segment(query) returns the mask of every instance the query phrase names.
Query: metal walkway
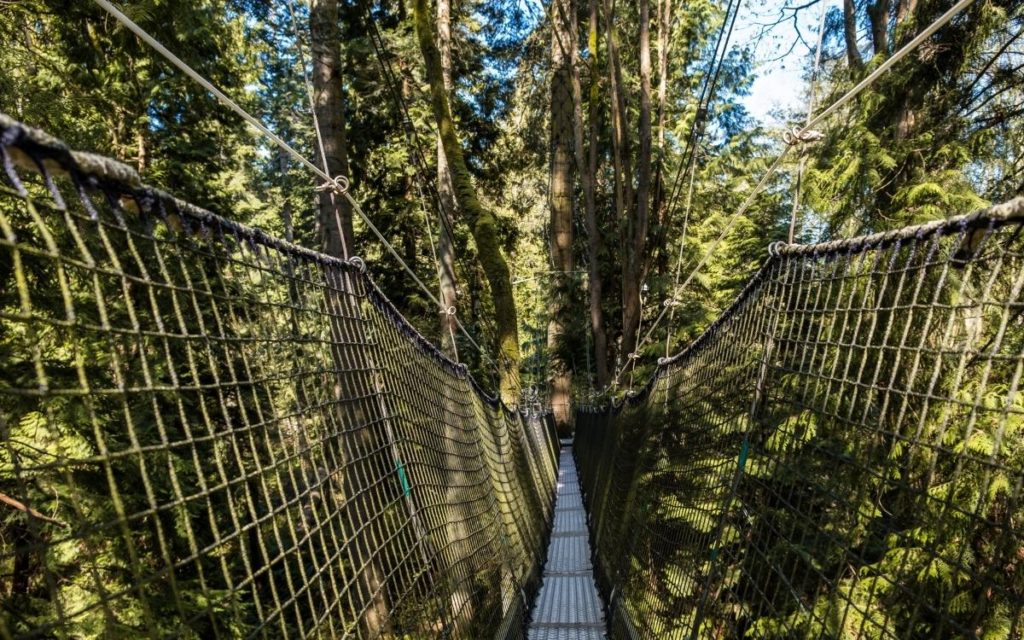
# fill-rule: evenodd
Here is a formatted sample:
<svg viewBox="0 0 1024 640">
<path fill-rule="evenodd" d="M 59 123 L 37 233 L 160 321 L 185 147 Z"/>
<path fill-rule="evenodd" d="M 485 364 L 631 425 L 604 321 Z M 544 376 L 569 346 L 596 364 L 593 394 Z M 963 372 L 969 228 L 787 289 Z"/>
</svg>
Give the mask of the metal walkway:
<svg viewBox="0 0 1024 640">
<path fill-rule="evenodd" d="M 603 640 L 606 636 L 603 607 L 594 582 L 588 531 L 572 449 L 564 443 L 561 451 L 554 521 L 541 588 L 536 601 L 528 634 L 528 640 Z"/>
</svg>

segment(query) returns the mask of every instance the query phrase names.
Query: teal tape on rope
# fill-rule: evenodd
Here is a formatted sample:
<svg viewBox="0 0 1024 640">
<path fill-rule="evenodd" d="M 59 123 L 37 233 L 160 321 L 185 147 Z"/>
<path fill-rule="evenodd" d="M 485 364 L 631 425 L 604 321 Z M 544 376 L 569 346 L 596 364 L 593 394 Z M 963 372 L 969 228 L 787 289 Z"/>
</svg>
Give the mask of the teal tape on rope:
<svg viewBox="0 0 1024 640">
<path fill-rule="evenodd" d="M 409 496 L 411 492 L 411 488 L 405 469 L 403 462 L 399 459 L 396 459 L 396 468 L 404 496 Z"/>
<path fill-rule="evenodd" d="M 737 481 L 743 473 L 746 462 L 748 458 L 749 450 L 749 439 L 747 434 L 745 434 L 742 442 L 737 464 Z"/>
</svg>

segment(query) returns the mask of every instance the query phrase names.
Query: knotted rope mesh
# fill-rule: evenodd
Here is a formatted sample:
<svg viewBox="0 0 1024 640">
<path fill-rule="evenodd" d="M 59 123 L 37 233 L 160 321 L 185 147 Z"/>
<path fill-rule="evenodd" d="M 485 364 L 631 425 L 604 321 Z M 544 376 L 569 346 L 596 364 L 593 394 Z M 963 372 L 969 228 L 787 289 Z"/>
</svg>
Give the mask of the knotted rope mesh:
<svg viewBox="0 0 1024 640">
<path fill-rule="evenodd" d="M 143 187 L 126 167 L 68 150 L 58 142 L 0 116 L 4 184 L 0 188 L 0 638 L 164 637 L 213 638 L 261 637 L 452 638 L 517 637 L 521 632 L 552 512 L 557 443 L 546 416 L 514 414 L 483 393 L 464 369 L 445 358 L 407 323 L 373 283 L 358 260 L 346 262 L 303 250 Z"/>
<path fill-rule="evenodd" d="M 972 215 L 890 233 L 821 245 L 779 247 L 731 308 L 685 351 L 661 364 L 649 385 L 621 405 L 579 412 L 575 445 L 594 538 L 599 582 L 610 603 L 610 631 L 613 638 L 1019 638 L 1024 631 L 1024 398 L 1019 390 L 1024 363 L 1024 241 L 1021 237 L 1024 199 Z"/>
</svg>

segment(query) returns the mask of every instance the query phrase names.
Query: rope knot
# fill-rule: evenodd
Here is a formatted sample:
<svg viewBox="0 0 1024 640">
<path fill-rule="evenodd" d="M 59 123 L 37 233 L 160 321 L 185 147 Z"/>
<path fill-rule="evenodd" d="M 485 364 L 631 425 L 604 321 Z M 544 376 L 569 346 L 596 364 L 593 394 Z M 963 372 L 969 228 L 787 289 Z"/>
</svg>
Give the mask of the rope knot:
<svg viewBox="0 0 1024 640">
<path fill-rule="evenodd" d="M 781 241 L 777 241 L 769 244 L 768 248 L 768 252 L 770 257 L 778 257 L 780 254 L 780 250 L 784 247 L 789 245 L 785 242 Z"/>
<path fill-rule="evenodd" d="M 790 130 L 783 133 L 783 140 L 786 144 L 791 146 L 799 144 L 815 142 L 824 138 L 824 134 L 818 131 L 812 130 L 804 130 L 794 125 Z"/>
<path fill-rule="evenodd" d="M 365 262 L 360 256 L 354 256 L 348 259 L 348 263 L 354 267 L 360 274 L 365 274 L 367 271 L 367 266 Z"/>
<path fill-rule="evenodd" d="M 350 184 L 347 177 L 340 174 L 314 188 L 318 192 L 332 191 L 339 194 L 343 194 L 348 191 Z"/>
</svg>

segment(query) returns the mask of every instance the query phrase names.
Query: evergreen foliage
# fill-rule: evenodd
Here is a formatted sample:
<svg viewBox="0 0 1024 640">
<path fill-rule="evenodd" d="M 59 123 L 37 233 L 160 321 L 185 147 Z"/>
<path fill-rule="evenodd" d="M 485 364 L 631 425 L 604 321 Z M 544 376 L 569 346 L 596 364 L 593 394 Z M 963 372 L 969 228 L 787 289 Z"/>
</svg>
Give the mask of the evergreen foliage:
<svg viewBox="0 0 1024 640">
<path fill-rule="evenodd" d="M 410 0 L 342 0 L 338 4 L 347 145 L 353 194 L 404 259 L 434 291 L 439 286 L 435 250 L 442 224 L 451 225 L 460 318 L 485 355 L 457 335 L 458 353 L 477 379 L 496 389 L 500 379 L 491 361 L 519 350 L 524 401 L 544 405 L 556 365 L 569 369 L 575 399 L 607 400 L 646 383 L 660 358 L 683 349 L 726 309 L 764 261 L 768 244 L 786 239 L 797 187 L 796 242 L 830 240 L 936 220 L 1024 193 L 1024 2 L 980 0 L 820 127 L 821 140 L 800 145 L 681 293 L 675 290 L 733 221 L 731 216 L 783 147 L 783 127 L 753 121 L 742 106 L 759 64 L 752 42 L 732 42 L 716 59 L 716 45 L 734 4 L 720 0 L 650 0 L 651 32 L 668 6 L 668 39 L 651 38 L 655 95 L 663 77 L 665 103 L 652 105 L 655 118 L 642 118 L 641 15 L 635 2 L 568 1 L 578 86 L 556 93 L 571 96 L 583 139 L 572 151 L 572 273 L 557 275 L 548 251 L 553 68 L 551 1 L 453 0 L 451 117 L 465 161 L 465 186 L 474 189 L 490 233 L 482 253 L 469 214 L 443 221 L 435 193 L 437 123 Z M 318 247 L 316 180 L 90 2 L 24 0 L 0 3 L 0 111 L 55 135 L 73 147 L 115 157 L 136 168 L 143 180 L 198 205 L 309 247 Z M 310 49 L 309 4 L 247 0 L 135 0 L 121 3 L 127 14 L 311 159 L 319 156 L 305 84 Z M 823 496 L 807 496 L 808 505 L 825 519 L 825 532 L 802 543 L 819 552 L 838 531 L 861 537 L 867 575 L 888 575 L 906 561 L 905 588 L 928 593 L 981 636 L 1004 637 L 1009 614 L 990 604 L 955 571 L 912 550 L 968 536 L 967 524 L 935 503 L 997 504 L 1007 477 L 970 475 L 962 486 L 923 486 L 935 499 L 897 545 L 877 532 L 877 505 L 838 514 Z M 821 68 L 814 77 L 818 109 L 842 95 L 952 4 L 953 0 L 850 0 L 827 14 Z M 616 437 L 646 444 L 632 463 L 658 469 L 660 486 L 676 487 L 678 503 L 643 511 L 641 526 L 690 531 L 714 480 L 671 467 L 694 437 L 682 434 L 653 438 L 644 429 L 655 419 L 685 431 L 690 423 L 671 415 L 637 413 Z M 436 345 L 443 338 L 437 310 L 358 220 L 354 252 L 375 264 L 375 278 L 403 315 Z M 761 416 L 761 452 L 795 455 L 804 446 L 835 455 L 864 444 L 819 416 L 782 412 Z M 46 417 L 27 405 L 18 407 L 8 437 L 32 436 L 48 455 L 84 455 L 83 408 L 61 399 Z M 1019 468 L 1019 437 L 1012 422 L 938 431 L 938 418 L 921 409 L 922 432 L 952 452 L 984 452 L 998 428 L 1004 465 Z M 829 619 L 836 603 L 818 599 L 813 607 L 750 620 L 747 633 L 767 637 L 843 636 L 843 629 L 815 627 L 812 621 Z M 39 480 L 43 513 L 64 507 L 71 482 L 90 498 L 81 508 L 98 517 L 114 517 L 95 473 L 74 470 L 70 478 Z M 33 375 L 23 353 L 33 338 L 10 331 L 0 335 L 0 361 L 11 381 Z M 941 380 L 949 401 L 1016 405 L 1010 390 Z M 867 630 L 881 614 L 905 637 L 919 635 L 920 614 L 893 607 L 861 610 L 856 625 Z M 650 175 L 649 231 L 634 256 L 637 206 L 618 202 L 618 191 L 639 192 L 640 175 Z M 840 558 L 772 546 L 773 561 L 839 571 Z M 702 419 L 741 410 L 732 398 L 709 393 L 681 414 Z M 828 475 L 828 467 L 764 471 L 752 457 L 750 474 L 771 473 L 774 485 L 798 493 L 801 474 Z M 59 311 L 64 303 L 31 268 L 27 280 L 40 309 Z M 836 579 L 833 598 L 862 601 L 864 578 Z M 89 345 L 89 375 L 109 378 L 112 354 Z M 684 624 L 669 611 L 650 611 L 637 601 L 633 612 L 661 620 L 658 634 Z M 673 585 L 676 573 L 705 560 L 676 555 L 657 579 Z M 923 462 L 872 440 L 870 456 L 904 455 L 908 472 L 923 472 Z M 90 550 L 104 567 L 126 553 L 117 539 Z M 0 263 L 0 298 L 15 306 L 12 264 Z M 593 229 L 589 232 L 583 174 L 593 156 Z M 617 167 L 613 108 L 621 97 L 624 150 Z M 944 304 L 977 299 L 982 283 L 958 280 L 959 293 Z M 980 538 L 971 547 L 973 567 L 993 562 L 993 553 Z M 860 404 L 811 399 L 822 413 L 859 410 Z M 618 500 L 644 503 L 647 486 L 624 487 Z M 638 317 L 640 344 L 632 360 L 624 336 Z M 154 430 L 161 408 L 129 408 Z M 641 171 L 641 139 L 653 133 L 649 172 Z M 493 256 L 505 255 L 508 273 L 488 279 Z M 517 310 L 518 344 L 508 344 L 507 314 Z M 549 345 L 546 334 L 551 312 L 558 312 L 563 326 Z M 54 363 L 68 360 L 57 341 L 43 341 Z M 781 509 L 767 518 L 791 529 L 800 525 Z M 45 561 L 73 565 L 73 551 L 63 548 Z M 131 574 L 111 576 L 111 589 L 130 588 Z M 616 60 L 609 58 L 607 24 L 615 24 Z M 117 410 L 104 407 L 98 421 L 116 425 Z M 18 518 L 0 505 L 8 537 Z M 779 389 L 795 393 L 801 384 L 782 376 Z M 637 311 L 627 288 L 645 286 Z M 593 279 L 600 279 L 601 299 L 589 305 Z M 653 323 L 674 297 L 678 306 L 655 327 Z M 607 361 L 612 380 L 598 378 L 597 361 Z M 818 4 L 800 2 L 785 11 L 818 11 Z M 506 278 L 515 304 L 498 301 Z M 135 482 L 132 468 L 118 469 L 119 482 Z M 781 122 L 803 122 L 805 113 L 782 113 Z M 698 100 L 713 77 L 716 85 L 705 105 Z M 768 32 L 793 37 L 782 20 Z M 83 635 L 99 634 L 105 622 L 96 619 Z M 124 614 L 135 622 L 149 613 L 131 609 Z M 74 372 L 55 364 L 55 381 Z M 863 478 L 830 476 L 836 486 Z M 806 169 L 799 186 L 794 176 L 801 161 Z M 84 288 L 73 293 L 78 304 L 90 295 Z M 712 455 L 707 466 L 728 464 Z M 1015 374 L 996 368 L 1003 381 Z"/>
</svg>

